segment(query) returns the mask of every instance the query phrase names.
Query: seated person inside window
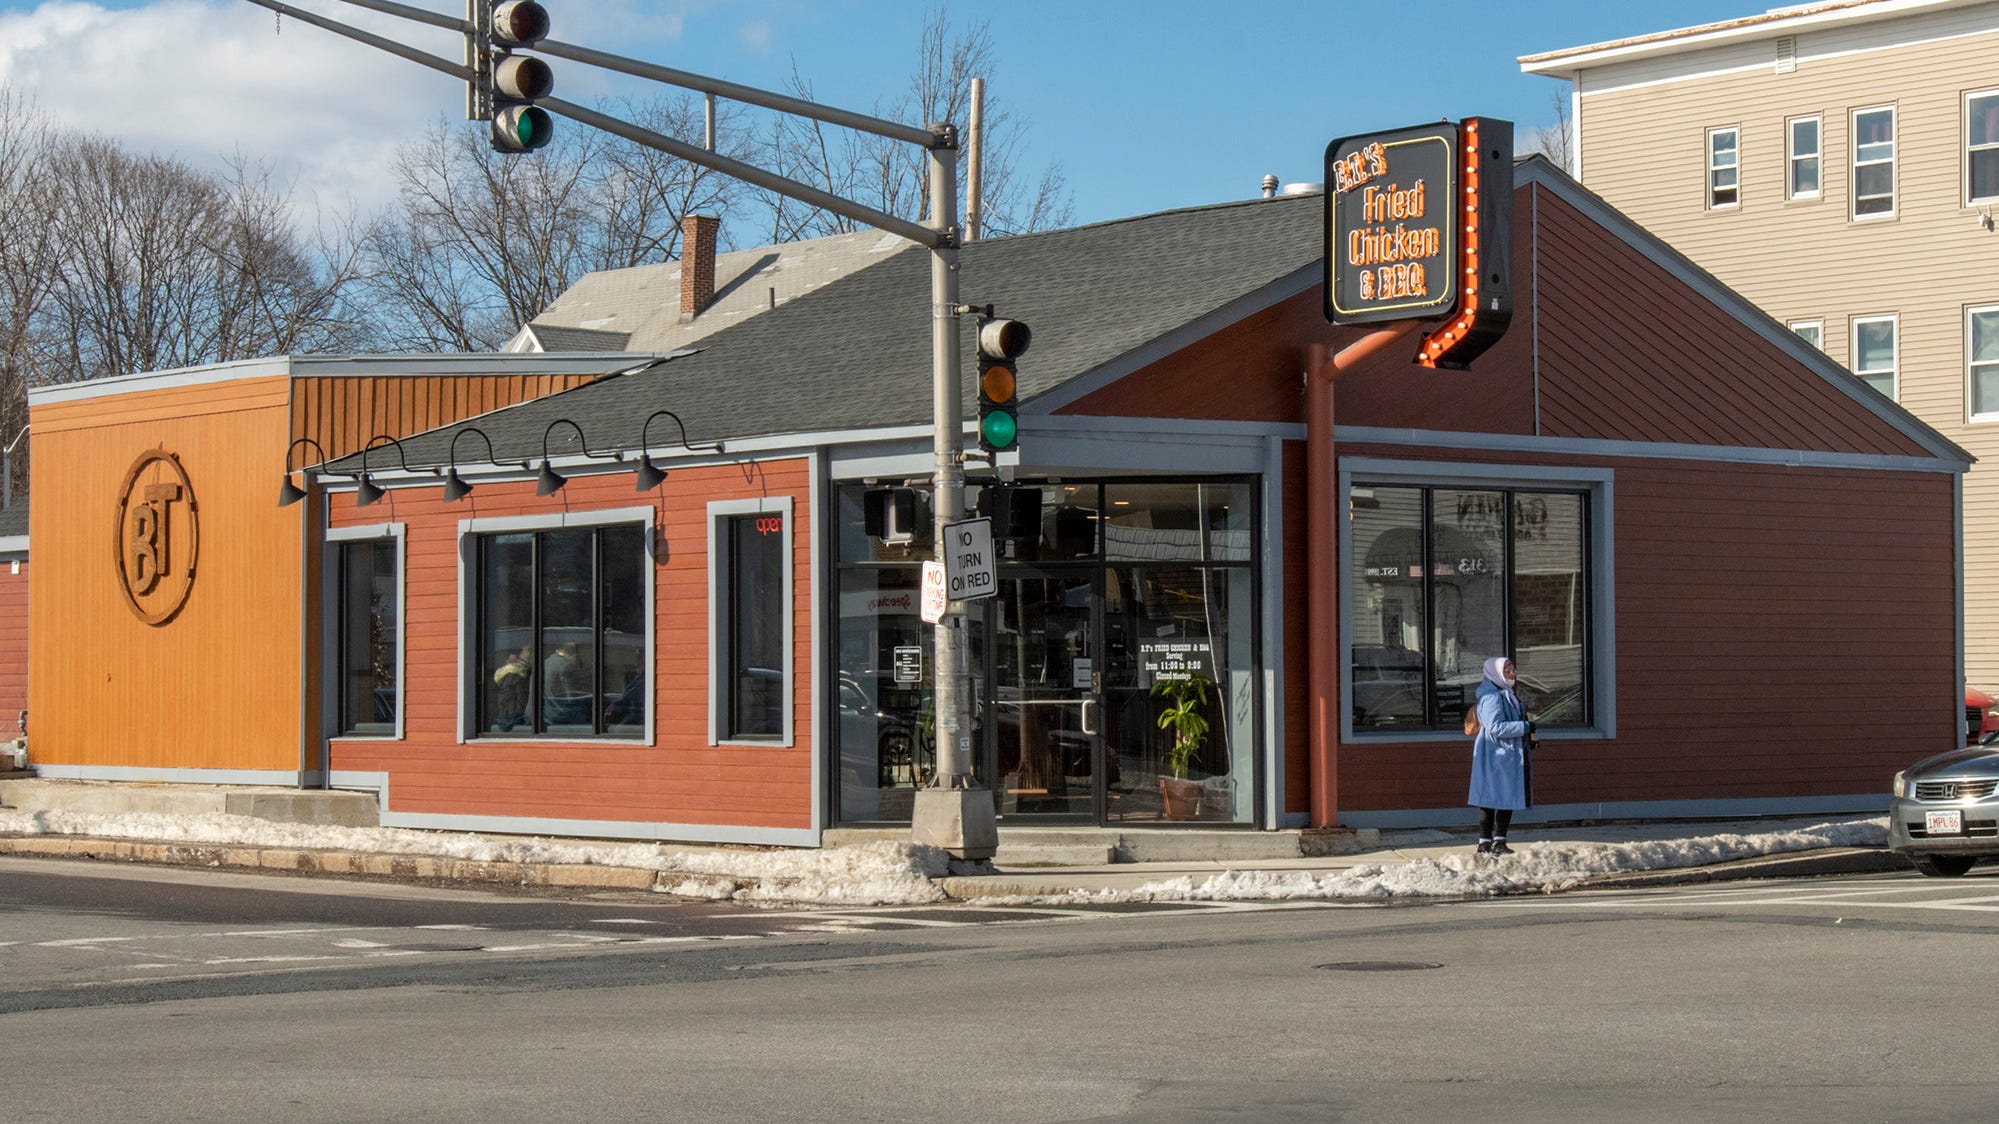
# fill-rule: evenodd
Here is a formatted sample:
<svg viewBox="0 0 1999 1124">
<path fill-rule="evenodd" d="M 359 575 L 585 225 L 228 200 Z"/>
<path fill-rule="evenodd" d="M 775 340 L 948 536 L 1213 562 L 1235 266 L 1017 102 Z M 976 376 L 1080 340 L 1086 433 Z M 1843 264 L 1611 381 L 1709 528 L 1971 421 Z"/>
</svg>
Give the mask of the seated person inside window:
<svg viewBox="0 0 1999 1124">
<path fill-rule="evenodd" d="M 527 722 L 533 648 L 525 645 L 505 661 L 493 674 L 494 690 L 492 712 L 492 725 L 503 733 Z"/>
<path fill-rule="evenodd" d="M 587 724 L 591 722 L 589 676 L 577 654 L 575 643 L 561 643 L 543 664 L 543 703 L 545 724 L 549 726 Z"/>
</svg>

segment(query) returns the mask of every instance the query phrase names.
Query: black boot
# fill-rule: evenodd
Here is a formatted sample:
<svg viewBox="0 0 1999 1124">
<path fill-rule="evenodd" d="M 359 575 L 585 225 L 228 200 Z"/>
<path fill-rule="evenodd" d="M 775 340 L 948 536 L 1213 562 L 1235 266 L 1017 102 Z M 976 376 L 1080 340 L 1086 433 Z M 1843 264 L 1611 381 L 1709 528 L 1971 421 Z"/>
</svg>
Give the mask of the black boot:
<svg viewBox="0 0 1999 1124">
<path fill-rule="evenodd" d="M 1513 853 L 1508 845 L 1504 836 L 1498 836 L 1492 842 L 1490 848 L 1490 853 L 1496 856 L 1509 854 Z"/>
<path fill-rule="evenodd" d="M 1488 838 L 1482 838 L 1478 841 L 1475 854 L 1479 856 L 1484 856 L 1493 853 L 1494 849 L 1494 841 Z"/>
</svg>

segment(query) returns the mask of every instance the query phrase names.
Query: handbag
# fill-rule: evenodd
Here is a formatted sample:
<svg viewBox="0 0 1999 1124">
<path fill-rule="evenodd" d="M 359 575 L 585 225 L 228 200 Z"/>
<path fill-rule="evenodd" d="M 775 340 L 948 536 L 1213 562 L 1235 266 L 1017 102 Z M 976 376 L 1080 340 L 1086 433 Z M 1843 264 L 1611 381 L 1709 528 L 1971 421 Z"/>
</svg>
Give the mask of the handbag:
<svg viewBox="0 0 1999 1124">
<path fill-rule="evenodd" d="M 1476 706 L 1467 709 L 1464 715 L 1463 726 L 1463 732 L 1467 737 L 1476 737 L 1482 728 Z"/>
</svg>

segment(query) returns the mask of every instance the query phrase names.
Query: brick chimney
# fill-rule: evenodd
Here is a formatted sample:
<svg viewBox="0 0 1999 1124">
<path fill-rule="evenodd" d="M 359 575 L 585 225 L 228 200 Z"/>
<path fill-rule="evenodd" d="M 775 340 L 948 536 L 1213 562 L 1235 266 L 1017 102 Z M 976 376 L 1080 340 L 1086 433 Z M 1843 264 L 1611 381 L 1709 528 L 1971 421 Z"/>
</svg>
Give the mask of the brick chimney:
<svg viewBox="0 0 1999 1124">
<path fill-rule="evenodd" d="M 682 220 L 682 255 L 680 265 L 680 319 L 684 322 L 694 319 L 713 299 L 716 287 L 716 263 L 719 216 L 688 214 Z"/>
</svg>

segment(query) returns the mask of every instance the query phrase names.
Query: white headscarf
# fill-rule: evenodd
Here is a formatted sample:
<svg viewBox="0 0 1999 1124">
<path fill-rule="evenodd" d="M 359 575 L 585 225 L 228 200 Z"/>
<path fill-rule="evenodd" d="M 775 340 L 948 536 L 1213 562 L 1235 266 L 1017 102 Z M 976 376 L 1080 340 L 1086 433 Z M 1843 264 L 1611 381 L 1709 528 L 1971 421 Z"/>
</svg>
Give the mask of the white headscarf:
<svg viewBox="0 0 1999 1124">
<path fill-rule="evenodd" d="M 1495 686 L 1518 707 L 1518 700 L 1514 692 L 1513 684 L 1506 679 L 1503 673 L 1503 666 L 1511 661 L 1508 657 L 1496 656 L 1487 659 L 1484 663 L 1484 679 Z"/>
</svg>

